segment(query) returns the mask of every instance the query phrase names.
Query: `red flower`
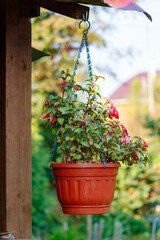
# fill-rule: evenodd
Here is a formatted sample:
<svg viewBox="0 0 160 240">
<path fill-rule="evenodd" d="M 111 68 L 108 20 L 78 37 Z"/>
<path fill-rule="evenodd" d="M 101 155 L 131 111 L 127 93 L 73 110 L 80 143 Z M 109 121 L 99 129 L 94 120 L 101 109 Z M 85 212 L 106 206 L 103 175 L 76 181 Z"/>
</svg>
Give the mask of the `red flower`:
<svg viewBox="0 0 160 240">
<path fill-rule="evenodd" d="M 106 140 L 106 136 L 103 136 L 103 139 Z"/>
<path fill-rule="evenodd" d="M 85 123 L 81 121 L 78 120 L 77 122 L 81 123 L 79 124 L 81 125 L 85 125 Z"/>
<path fill-rule="evenodd" d="M 122 130 L 124 135 L 128 135 L 127 129 L 123 126 L 122 125 Z"/>
<path fill-rule="evenodd" d="M 58 107 L 60 106 L 58 105 L 54 105 L 53 103 L 53 107 L 59 108 Z"/>
<path fill-rule="evenodd" d="M 50 113 L 47 114 L 42 118 L 45 119 L 50 117 Z"/>
<path fill-rule="evenodd" d="M 52 126 L 56 120 L 56 117 L 55 114 L 51 123 Z"/>
<path fill-rule="evenodd" d="M 61 132 L 62 128 L 61 128 L 57 131 L 60 132 Z"/>
<path fill-rule="evenodd" d="M 144 146 L 147 147 L 148 147 L 148 145 L 144 140 Z"/>
<path fill-rule="evenodd" d="M 114 117 L 117 119 L 119 119 L 119 114 L 117 110 L 115 108 Z"/>
<path fill-rule="evenodd" d="M 45 103 L 45 105 L 48 105 L 49 104 L 49 100 L 46 100 Z"/>
<path fill-rule="evenodd" d="M 77 86 L 75 86 L 75 90 L 79 90 L 79 87 Z"/>
<path fill-rule="evenodd" d="M 146 151 L 143 147 L 142 150 L 142 151 Z"/>
<path fill-rule="evenodd" d="M 136 153 L 134 153 L 133 158 L 136 162 L 138 159 L 138 157 Z"/>
</svg>

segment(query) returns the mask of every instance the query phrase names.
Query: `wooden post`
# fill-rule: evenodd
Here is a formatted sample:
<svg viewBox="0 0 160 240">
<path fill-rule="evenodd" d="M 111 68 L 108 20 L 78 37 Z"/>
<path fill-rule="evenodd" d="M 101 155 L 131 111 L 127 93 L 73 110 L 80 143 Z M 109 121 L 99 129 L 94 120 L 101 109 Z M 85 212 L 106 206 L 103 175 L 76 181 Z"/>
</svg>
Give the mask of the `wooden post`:
<svg viewBox="0 0 160 240">
<path fill-rule="evenodd" d="M 31 238 L 31 191 L 31 29 L 30 20 L 25 17 L 20 17 L 20 0 L 0 0 L 0 232 L 11 231 L 16 231 L 15 236 L 16 238 L 27 239 Z"/>
<path fill-rule="evenodd" d="M 87 215 L 87 238 L 88 240 L 92 240 L 92 215 Z"/>
</svg>

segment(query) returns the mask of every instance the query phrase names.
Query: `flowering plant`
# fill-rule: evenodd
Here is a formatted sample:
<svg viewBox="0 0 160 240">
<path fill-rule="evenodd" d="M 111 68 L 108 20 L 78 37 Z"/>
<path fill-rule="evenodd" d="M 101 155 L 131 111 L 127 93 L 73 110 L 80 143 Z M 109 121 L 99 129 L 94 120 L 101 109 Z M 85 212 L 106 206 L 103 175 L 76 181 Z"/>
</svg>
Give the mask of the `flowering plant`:
<svg viewBox="0 0 160 240">
<path fill-rule="evenodd" d="M 86 87 L 82 87 L 81 85 L 76 85 L 72 80 L 74 77 L 67 72 L 62 71 L 58 76 L 63 82 L 62 87 L 62 96 L 54 95 L 50 95 L 46 101 L 44 106 L 46 110 L 46 114 L 43 118 L 48 120 L 48 124 L 57 129 L 57 134 L 56 141 L 61 143 L 60 147 L 63 152 L 63 162 L 68 163 L 77 163 L 102 162 L 106 163 L 111 162 L 122 162 L 128 165 L 131 165 L 137 163 L 141 166 L 146 164 L 149 159 L 147 152 L 148 145 L 141 137 L 134 137 L 132 141 L 125 127 L 119 122 L 119 114 L 112 102 L 106 98 L 102 98 L 98 91 L 99 87 L 97 84 L 98 76 L 93 76 L 93 80 L 86 80 Z M 86 92 L 88 97 L 86 102 L 77 101 L 77 92 L 79 91 Z"/>
</svg>

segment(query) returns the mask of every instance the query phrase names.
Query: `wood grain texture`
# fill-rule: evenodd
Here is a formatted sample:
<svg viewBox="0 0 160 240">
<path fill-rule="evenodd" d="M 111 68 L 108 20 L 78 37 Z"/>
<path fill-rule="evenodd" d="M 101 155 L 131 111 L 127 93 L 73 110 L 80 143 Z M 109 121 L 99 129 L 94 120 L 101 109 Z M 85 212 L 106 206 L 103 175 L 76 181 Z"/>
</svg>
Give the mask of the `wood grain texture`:
<svg viewBox="0 0 160 240">
<path fill-rule="evenodd" d="M 2 24 L 1 27 L 1 34 L 3 31 L 0 44 L 0 62 L 1 66 L 0 75 L 0 94 L 1 98 L 0 105 L 0 123 L 0 142 L 1 140 L 0 149 L 0 219 L 0 231 L 16 231 L 15 238 L 24 239 L 31 238 L 31 189 L 31 28 L 29 19 L 18 16 L 19 11 L 16 7 L 19 8 L 19 0 L 8 1 L 3 13 L 0 18 Z M 15 12 L 10 15 L 10 9 L 14 1 Z M 15 21 L 11 21 L 10 17 L 14 17 Z M 0 9 L 2 5 L 2 1 L 0 0 Z"/>
</svg>

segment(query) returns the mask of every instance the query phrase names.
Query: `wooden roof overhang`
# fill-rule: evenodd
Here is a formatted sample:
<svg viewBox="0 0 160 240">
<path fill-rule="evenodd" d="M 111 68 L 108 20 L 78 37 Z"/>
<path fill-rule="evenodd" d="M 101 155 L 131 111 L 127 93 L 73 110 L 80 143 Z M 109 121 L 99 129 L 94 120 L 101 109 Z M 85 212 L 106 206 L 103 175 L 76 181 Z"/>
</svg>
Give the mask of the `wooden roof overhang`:
<svg viewBox="0 0 160 240">
<path fill-rule="evenodd" d="M 60 14 L 73 18 L 77 19 L 81 19 L 85 16 L 87 19 L 89 15 L 89 7 L 85 5 L 93 5 L 98 6 L 109 7 L 109 5 L 103 2 L 105 1 L 101 0 L 79 0 L 81 1 L 75 0 L 65 0 L 67 1 L 61 0 L 56 0 L 58 1 L 50 0 L 21 0 L 21 15 L 24 16 L 36 17 L 36 16 L 40 15 L 40 9 L 41 7 Z"/>
</svg>

